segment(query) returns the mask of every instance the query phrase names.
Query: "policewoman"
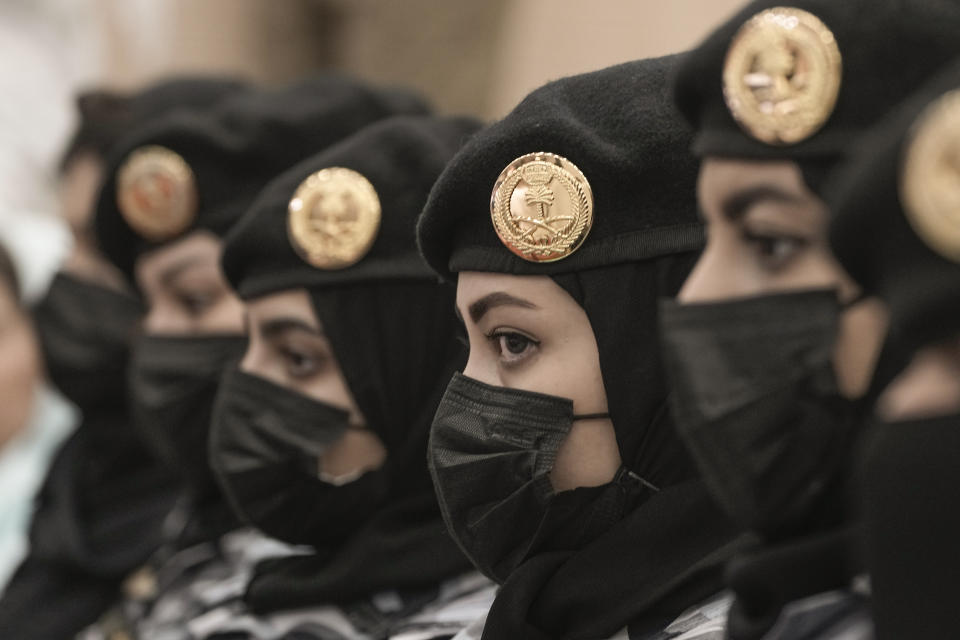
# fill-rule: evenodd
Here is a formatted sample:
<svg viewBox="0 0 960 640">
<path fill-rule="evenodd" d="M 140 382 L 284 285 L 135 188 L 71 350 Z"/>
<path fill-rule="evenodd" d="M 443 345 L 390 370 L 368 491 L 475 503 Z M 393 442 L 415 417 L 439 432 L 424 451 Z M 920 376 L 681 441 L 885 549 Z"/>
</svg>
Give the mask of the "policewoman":
<svg viewBox="0 0 960 640">
<path fill-rule="evenodd" d="M 144 309 L 117 269 L 99 252 L 92 229 L 96 195 L 108 155 L 126 134 L 176 107 L 207 108 L 244 86 L 236 80 L 219 77 L 183 77 L 166 81 L 129 96 L 96 91 L 81 95 L 77 101 L 79 124 L 62 157 L 60 179 L 60 211 L 74 238 L 72 251 L 33 311 L 47 374 L 53 383 L 82 413 L 82 422 L 56 454 L 38 499 L 31 526 L 30 551 L 0 598 L 0 636 L 15 638 L 69 637 L 90 623 L 112 603 L 122 580 L 147 559 L 161 543 L 161 526 L 178 492 L 175 477 L 152 455 L 130 424 L 125 379 L 130 347 Z M 57 616 L 37 616 L 38 602 L 57 611 Z"/>
<path fill-rule="evenodd" d="M 447 379 L 463 360 L 463 348 L 457 338 L 452 287 L 441 285 L 417 252 L 414 223 L 440 170 L 479 125 L 468 118 L 398 117 L 375 124 L 287 171 L 270 183 L 224 243 L 223 271 L 248 310 L 250 342 L 240 366 L 223 376 L 211 437 L 211 463 L 230 502 L 247 522 L 277 539 L 311 546 L 313 552 L 261 564 L 244 595 L 243 608 L 229 616 L 214 611 L 205 618 L 227 621 L 217 631 L 226 637 L 371 638 L 450 638 L 473 618 L 477 598 L 489 605 L 493 585 L 476 573 L 446 531 L 430 483 L 425 451 L 430 424 Z"/>
<path fill-rule="evenodd" d="M 844 503 L 853 450 L 870 397 L 889 377 L 897 350 L 885 347 L 886 315 L 882 303 L 862 290 L 831 254 L 827 236 L 829 213 L 821 195 L 826 177 L 855 145 L 859 135 L 959 51 L 960 6 L 952 2 L 897 0 L 872 2 L 809 0 L 786 6 L 769 0 L 751 3 L 712 34 L 682 62 L 676 82 L 675 101 L 695 129 L 694 150 L 702 159 L 697 194 L 709 234 L 706 248 L 675 302 L 666 302 L 660 316 L 677 426 L 718 502 L 739 525 L 760 535 L 762 543 L 730 564 L 726 581 L 736 595 L 727 630 L 731 638 L 804 638 L 808 624 L 821 625 L 822 638 L 841 633 L 848 620 L 865 621 L 863 596 L 846 591 L 858 571 L 849 552 L 851 519 Z"/>
<path fill-rule="evenodd" d="M 656 321 L 657 299 L 675 294 L 704 242 L 694 200 L 696 164 L 688 150 L 689 134 L 671 105 L 667 79 L 679 59 L 671 57 L 629 63 L 551 83 L 529 94 L 506 118 L 477 135 L 451 162 L 435 186 L 417 228 L 421 250 L 434 270 L 457 285 L 456 309 L 466 329 L 470 350 L 467 366 L 451 380 L 433 422 L 428 458 L 446 524 L 474 565 L 502 585 L 487 617 L 462 636 L 486 638 L 673 638 L 695 627 L 704 632 L 723 621 L 720 568 L 735 544 L 731 526 L 713 504 L 675 432 L 667 407 Z"/>
<path fill-rule="evenodd" d="M 417 113 L 425 110 L 420 100 L 404 92 L 376 89 L 344 77 L 324 76 L 282 89 L 243 91 L 210 109 L 180 110 L 130 135 L 113 157 L 98 201 L 95 225 L 100 248 L 138 290 L 147 306 L 141 335 L 133 346 L 129 382 L 134 426 L 158 455 L 179 474 L 183 501 L 167 521 L 166 544 L 146 568 L 127 579 L 120 612 L 96 631 L 107 636 L 115 619 L 123 631 L 147 637 L 167 632 L 172 637 L 190 637 L 184 622 L 196 608 L 210 607 L 211 599 L 232 597 L 230 591 L 211 587 L 230 578 L 242 585 L 244 573 L 260 554 L 286 552 L 286 548 L 243 530 L 218 489 L 206 459 L 211 410 L 222 370 L 241 356 L 246 343 L 242 305 L 230 289 L 220 270 L 221 237 L 234 225 L 259 191 L 272 178 L 310 154 L 331 144 L 369 123 L 396 113 Z"/>
<path fill-rule="evenodd" d="M 857 153 L 835 177 L 829 199 L 833 215 L 830 237 L 837 258 L 865 290 L 875 292 L 890 309 L 891 330 L 911 357 L 878 401 L 876 420 L 863 448 L 857 501 L 862 511 L 865 558 L 870 580 L 876 638 L 952 638 L 960 627 L 960 612 L 956 605 L 956 577 L 960 568 L 955 546 L 960 534 L 960 507 L 954 490 L 960 477 L 960 292 L 960 164 L 960 64 L 952 63 L 859 143 Z"/>
</svg>

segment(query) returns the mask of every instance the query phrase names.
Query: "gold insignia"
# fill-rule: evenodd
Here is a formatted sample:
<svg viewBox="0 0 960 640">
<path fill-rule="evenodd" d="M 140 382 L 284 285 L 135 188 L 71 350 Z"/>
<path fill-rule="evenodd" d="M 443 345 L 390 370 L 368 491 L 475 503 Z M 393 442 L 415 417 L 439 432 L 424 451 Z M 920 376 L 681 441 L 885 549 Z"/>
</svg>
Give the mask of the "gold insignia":
<svg viewBox="0 0 960 640">
<path fill-rule="evenodd" d="M 373 185 L 360 173 L 346 168 L 332 167 L 315 172 L 299 185 L 288 207 L 288 234 L 293 246 L 305 261 L 316 267 L 330 270 L 344 268 L 354 264 L 364 257 L 372 246 L 379 230 L 381 215 L 381 205 Z"/>
<path fill-rule="evenodd" d="M 960 89 L 946 94 L 930 105 L 918 119 L 905 152 L 900 179 L 900 196 L 908 220 L 919 237 L 936 252 L 953 262 L 960 262 Z"/>
<path fill-rule="evenodd" d="M 537 152 L 524 155 L 511 162 L 501 173 L 494 185 L 490 204 L 492 221 L 498 237 L 508 249 L 525 260 L 533 262 L 553 262 L 569 256 L 583 244 L 593 224 L 593 195 L 588 181 L 579 169 L 567 159 L 551 153 Z"/>
<path fill-rule="evenodd" d="M 726 103 L 734 118 L 747 133 L 760 141 L 773 145 L 788 145 L 800 142 L 817 132 L 829 118 L 834 108 L 841 85 L 842 65 L 841 54 L 833 34 L 822 21 L 812 14 L 796 8 L 778 7 L 760 12 L 744 24 L 733 39 L 726 57 L 723 74 L 723 90 Z"/>
<path fill-rule="evenodd" d="M 172 150 L 159 146 L 145 146 L 131 153 L 118 172 L 117 189 L 117 201 L 121 214 L 129 226 L 138 234 L 150 241 L 162 241 L 173 237 L 185 231 L 195 219 L 197 212 L 197 189 L 194 174 L 184 159 Z"/>
</svg>

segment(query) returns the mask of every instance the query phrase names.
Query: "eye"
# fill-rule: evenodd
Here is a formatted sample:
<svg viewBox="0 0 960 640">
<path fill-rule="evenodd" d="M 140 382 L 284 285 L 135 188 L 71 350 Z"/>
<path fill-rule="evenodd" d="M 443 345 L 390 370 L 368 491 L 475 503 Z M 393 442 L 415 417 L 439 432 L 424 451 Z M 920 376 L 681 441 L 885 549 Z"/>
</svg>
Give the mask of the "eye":
<svg viewBox="0 0 960 640">
<path fill-rule="evenodd" d="M 497 330 L 486 336 L 492 343 L 501 362 L 505 365 L 514 365 L 533 355 L 539 345 L 539 342 L 517 331 L 503 330 Z"/>
<path fill-rule="evenodd" d="M 217 293 L 209 291 L 197 291 L 193 292 L 182 292 L 176 295 L 178 302 L 190 315 L 195 317 L 200 316 L 212 307 L 217 301 L 219 297 Z"/>
<path fill-rule="evenodd" d="M 287 347 L 283 347 L 280 351 L 283 358 L 285 369 L 290 377 L 296 379 L 302 379 L 311 377 L 319 373 L 323 366 L 325 359 L 322 355 L 310 352 Z"/>
<path fill-rule="evenodd" d="M 778 270 L 783 268 L 808 246 L 808 241 L 801 237 L 782 234 L 754 233 L 748 230 L 743 233 L 744 239 L 765 269 Z"/>
</svg>

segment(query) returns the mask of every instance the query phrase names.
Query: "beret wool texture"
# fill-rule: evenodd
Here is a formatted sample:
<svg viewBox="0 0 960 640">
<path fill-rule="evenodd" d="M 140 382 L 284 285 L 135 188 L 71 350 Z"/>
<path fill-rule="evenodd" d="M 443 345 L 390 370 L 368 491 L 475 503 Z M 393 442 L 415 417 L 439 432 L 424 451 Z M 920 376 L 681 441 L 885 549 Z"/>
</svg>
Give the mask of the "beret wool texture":
<svg viewBox="0 0 960 640">
<path fill-rule="evenodd" d="M 891 317 L 891 331 L 908 349 L 928 344 L 960 333 L 960 265 L 934 251 L 915 231 L 911 224 L 899 189 L 907 149 L 911 141 L 914 128 L 930 105 L 946 93 L 960 88 L 960 60 L 944 70 L 864 137 L 854 157 L 835 173 L 828 185 L 828 202 L 834 214 L 830 230 L 830 240 L 835 255 L 844 267 L 867 291 L 880 296 L 889 306 Z"/>
<path fill-rule="evenodd" d="M 304 287 L 312 290 L 341 285 L 396 280 L 437 280 L 418 253 L 415 240 L 415 223 L 432 185 L 448 161 L 467 139 L 479 129 L 480 124 L 470 118 L 411 116 L 391 118 L 370 126 L 324 151 L 301 162 L 272 181 L 263 191 L 226 239 L 222 259 L 224 273 L 239 296 L 248 299 L 287 289 Z M 369 251 L 354 264 L 338 270 L 313 267 L 296 252 L 288 236 L 288 206 L 298 187 L 308 176 L 320 170 L 335 167 L 347 168 L 360 173 L 373 185 L 382 209 L 380 228 Z"/>
<path fill-rule="evenodd" d="M 240 217 L 267 182 L 302 159 L 337 142 L 369 124 L 392 115 L 426 113 L 429 109 L 419 97 L 402 90 L 376 88 L 349 77 L 331 75 L 318 77 L 278 90 L 255 90 L 241 91 L 206 109 L 179 109 L 131 133 L 108 162 L 105 181 L 98 197 L 95 224 L 98 241 L 105 255 L 131 279 L 135 261 L 144 252 L 200 229 L 223 235 Z M 120 211 L 117 202 L 117 174 L 129 156 L 139 148 L 150 144 L 168 148 L 183 157 L 195 175 L 198 204 L 197 214 L 191 225 L 176 237 L 157 243 L 144 238 L 129 226 Z"/>
<path fill-rule="evenodd" d="M 448 280 L 458 271 L 473 270 L 519 274 L 552 275 L 651 258 L 702 247 L 703 231 L 697 217 L 695 198 L 697 163 L 689 152 L 690 133 L 670 101 L 668 77 L 678 59 L 677 55 L 628 63 L 552 82 L 532 92 L 508 116 L 479 133 L 457 154 L 437 181 L 418 224 L 418 242 L 429 265 Z M 490 200 L 495 181 L 508 163 L 531 152 L 547 152 L 565 157 L 582 171 L 593 190 L 594 225 L 582 246 L 570 255 L 552 263 L 531 263 L 511 253 L 500 241 L 491 222 Z"/>
<path fill-rule="evenodd" d="M 796 159 L 809 174 L 820 178 L 851 149 L 856 138 L 960 52 L 960 3 L 952 0 L 759 0 L 749 4 L 715 31 L 685 57 L 675 80 L 675 99 L 678 107 L 696 131 L 694 149 L 698 156 L 719 156 L 764 159 Z M 833 32 L 842 58 L 842 78 L 835 108 L 823 127 L 807 139 L 793 145 L 775 146 L 756 140 L 742 130 L 731 114 L 724 100 L 722 79 L 726 56 L 732 40 L 743 24 L 756 14 L 773 7 L 793 7 L 814 14 Z M 823 180 L 808 180 L 817 192 Z"/>
</svg>

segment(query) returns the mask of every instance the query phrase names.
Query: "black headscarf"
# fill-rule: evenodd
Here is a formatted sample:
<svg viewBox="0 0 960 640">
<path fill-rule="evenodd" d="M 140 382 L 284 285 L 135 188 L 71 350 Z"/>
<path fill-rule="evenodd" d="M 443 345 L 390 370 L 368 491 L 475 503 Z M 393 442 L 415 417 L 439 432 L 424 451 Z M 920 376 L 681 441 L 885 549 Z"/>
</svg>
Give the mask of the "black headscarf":
<svg viewBox="0 0 960 640">
<path fill-rule="evenodd" d="M 472 120 L 447 118 L 394 118 L 370 127 L 281 175 L 265 189 L 239 226 L 228 236 L 223 256 L 224 271 L 241 298 L 248 299 L 287 289 L 305 288 L 368 428 L 378 436 L 388 450 L 384 468 L 390 489 L 373 516 L 340 544 L 318 549 L 316 555 L 268 561 L 259 567 L 247 591 L 247 604 L 257 612 L 352 600 L 386 589 L 432 587 L 470 567 L 445 530 L 431 486 L 425 458 L 427 435 L 446 381 L 463 362 L 464 353 L 455 336 L 454 290 L 441 284 L 415 251 L 414 221 L 443 165 L 478 126 Z M 373 185 L 382 207 L 382 223 L 371 249 L 354 266 L 327 271 L 310 265 L 297 254 L 287 236 L 287 206 L 299 184 L 315 171 L 338 166 L 359 172 Z"/>
<path fill-rule="evenodd" d="M 417 229 L 421 248 L 431 266 L 448 278 L 463 270 L 551 276 L 585 309 L 596 337 L 606 393 L 623 465 L 660 489 L 594 542 L 579 550 L 536 554 L 518 567 L 504 583 L 486 621 L 485 638 L 596 638 L 610 636 L 628 624 L 644 630 L 661 629 L 684 609 L 721 590 L 721 568 L 737 538 L 732 526 L 713 504 L 675 432 L 667 407 L 656 316 L 658 298 L 676 294 L 704 241 L 695 206 L 696 160 L 687 152 L 691 137 L 671 106 L 666 78 L 678 61 L 676 56 L 630 63 L 548 84 L 529 95 L 511 114 L 476 137 L 450 164 L 434 189 Z M 499 172 L 517 157 L 534 151 L 554 152 L 572 161 L 585 174 L 594 194 L 595 225 L 581 248 L 568 257 L 552 263 L 530 263 L 514 255 L 498 240 L 490 220 L 490 193 Z"/>
</svg>

